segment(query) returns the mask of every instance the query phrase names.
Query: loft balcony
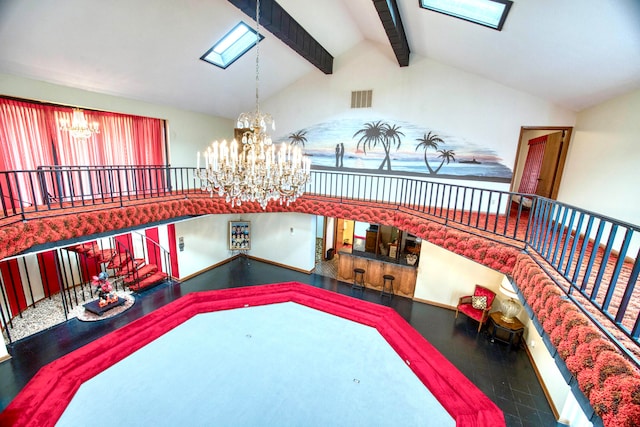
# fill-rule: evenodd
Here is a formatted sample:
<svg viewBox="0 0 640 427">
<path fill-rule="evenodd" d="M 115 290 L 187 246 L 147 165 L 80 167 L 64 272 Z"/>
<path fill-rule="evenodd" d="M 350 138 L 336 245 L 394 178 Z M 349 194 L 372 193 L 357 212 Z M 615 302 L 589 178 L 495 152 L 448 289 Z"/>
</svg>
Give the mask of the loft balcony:
<svg viewBox="0 0 640 427">
<path fill-rule="evenodd" d="M 455 185 L 403 177 L 366 175 L 313 170 L 304 197 L 289 206 L 269 205 L 265 212 L 296 212 L 390 225 L 505 274 L 516 286 L 520 300 L 549 349 L 569 378 L 575 369 L 570 358 L 581 343 L 579 336 L 571 349 L 563 348 L 572 330 L 582 326 L 592 328 L 635 369 L 639 367 L 640 352 L 638 348 L 640 333 L 638 275 L 640 271 L 638 226 L 534 195 Z M 233 208 L 221 199 L 204 192 L 192 169 L 157 166 L 68 167 L 43 166 L 34 171 L 0 171 L 0 229 L 7 244 L 0 248 L 0 258 L 5 260 L 44 248 L 55 242 L 71 242 L 83 237 L 186 217 L 210 214 L 264 212 L 258 204 L 248 203 Z M 2 324 L 4 330 L 26 306 L 10 307 L 11 283 L 3 281 Z"/>
</svg>

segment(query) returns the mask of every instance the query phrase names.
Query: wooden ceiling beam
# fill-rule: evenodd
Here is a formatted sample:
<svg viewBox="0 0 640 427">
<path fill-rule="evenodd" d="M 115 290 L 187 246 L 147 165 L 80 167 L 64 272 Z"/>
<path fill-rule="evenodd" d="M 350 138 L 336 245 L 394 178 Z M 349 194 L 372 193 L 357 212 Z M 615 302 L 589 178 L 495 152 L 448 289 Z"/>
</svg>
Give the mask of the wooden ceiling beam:
<svg viewBox="0 0 640 427">
<path fill-rule="evenodd" d="M 410 50 L 399 11 L 397 5 L 396 0 L 372 0 L 380 18 L 393 50 L 400 66 L 408 66 L 409 62 Z"/>
<path fill-rule="evenodd" d="M 333 68 L 333 56 L 318 42 L 274 0 L 260 0 L 261 5 L 260 24 L 296 52 L 326 74 L 332 74 Z M 230 3 L 237 7 L 248 16 L 255 20 L 256 16 L 256 0 L 229 0 Z"/>
</svg>

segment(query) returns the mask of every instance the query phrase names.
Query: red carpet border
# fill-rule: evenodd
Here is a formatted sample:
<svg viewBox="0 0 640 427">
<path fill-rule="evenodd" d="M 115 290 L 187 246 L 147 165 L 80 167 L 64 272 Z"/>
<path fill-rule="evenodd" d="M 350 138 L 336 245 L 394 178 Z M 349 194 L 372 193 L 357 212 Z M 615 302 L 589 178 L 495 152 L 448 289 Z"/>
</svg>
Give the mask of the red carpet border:
<svg viewBox="0 0 640 427">
<path fill-rule="evenodd" d="M 55 424 L 81 384 L 197 314 L 208 312 L 291 301 L 376 328 L 455 420 L 457 426 L 498 427 L 506 425 L 502 411 L 452 364 L 392 309 L 295 282 L 202 292 L 189 294 L 43 367 L 0 415 L 0 425 L 23 426 L 51 426 Z"/>
</svg>

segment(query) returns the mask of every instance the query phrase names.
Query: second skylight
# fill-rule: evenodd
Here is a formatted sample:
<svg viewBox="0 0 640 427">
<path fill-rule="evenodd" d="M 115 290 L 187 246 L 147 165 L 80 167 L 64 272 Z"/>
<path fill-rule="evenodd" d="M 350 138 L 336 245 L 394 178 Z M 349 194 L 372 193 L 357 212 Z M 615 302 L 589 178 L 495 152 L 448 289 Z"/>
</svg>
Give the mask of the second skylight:
<svg viewBox="0 0 640 427">
<path fill-rule="evenodd" d="M 510 0 L 420 0 L 420 7 L 452 16 L 495 29 L 500 31 L 506 19 L 506 17 L 513 2 Z"/>
</svg>

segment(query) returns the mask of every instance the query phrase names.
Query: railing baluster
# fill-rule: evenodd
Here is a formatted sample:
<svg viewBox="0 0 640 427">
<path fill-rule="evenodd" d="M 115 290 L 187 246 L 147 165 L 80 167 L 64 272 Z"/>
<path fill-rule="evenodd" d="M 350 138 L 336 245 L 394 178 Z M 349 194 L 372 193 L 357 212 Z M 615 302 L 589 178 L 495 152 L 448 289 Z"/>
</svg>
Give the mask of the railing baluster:
<svg viewBox="0 0 640 427">
<path fill-rule="evenodd" d="M 615 291 L 620 273 L 625 263 L 625 259 L 632 239 L 633 231 L 627 228 L 622 245 L 616 256 L 617 258 L 616 264 L 609 280 L 609 284 L 605 298 L 602 305 L 602 309 L 607 312 L 610 304 L 610 303 Z"/>
<path fill-rule="evenodd" d="M 601 238 L 604 230 L 604 225 L 603 221 L 599 221 L 598 227 L 595 238 L 591 247 L 591 253 L 587 264 L 586 269 L 583 275 L 583 279 L 581 287 L 581 291 L 585 292 L 588 284 L 588 279 L 590 278 L 592 269 L 596 259 L 598 250 L 600 243 Z M 589 236 L 585 235 L 584 239 L 586 244 L 589 245 Z M 582 246 L 585 248 L 586 252 L 586 246 Z"/>
<path fill-rule="evenodd" d="M 565 226 L 564 240 L 562 248 L 558 262 L 557 267 L 556 267 L 558 271 L 562 271 L 562 266 L 564 263 L 566 252 L 569 246 L 569 243 L 572 237 L 572 233 L 575 217 L 576 211 L 573 209 L 571 209 L 571 214 L 569 219 L 569 223 Z"/>
<path fill-rule="evenodd" d="M 580 266 L 578 262 L 574 264 L 573 261 L 575 254 L 579 244 L 579 239 L 582 228 L 586 214 L 583 212 L 581 212 L 579 218 L 578 223 L 575 230 L 572 235 L 572 247 L 569 256 L 567 260 L 567 265 L 564 273 L 562 274 L 566 277 L 570 276 L 569 272 L 572 266 L 576 265 Z M 575 271 L 579 271 L 578 267 L 574 272 L 574 277 L 571 281 L 575 283 L 576 281 Z"/>
<path fill-rule="evenodd" d="M 613 245 L 618 226 L 614 225 L 609 232 L 609 236 L 606 247 L 602 256 L 599 255 L 599 250 L 594 247 L 593 251 L 600 260 L 600 267 L 597 275 L 594 282 L 594 287 L 592 291 L 591 299 L 594 300 L 596 299 L 604 274 L 605 273 Z"/>
<path fill-rule="evenodd" d="M 551 258 L 551 264 L 556 268 L 555 260 L 560 246 L 567 214 L 567 211 L 564 207 L 560 206 L 558 213 L 556 217 L 556 221 L 553 233 L 552 242 L 550 246 L 550 251 L 553 247 L 553 255 L 549 258 Z M 562 221 L 558 220 L 562 212 Z"/>
</svg>

